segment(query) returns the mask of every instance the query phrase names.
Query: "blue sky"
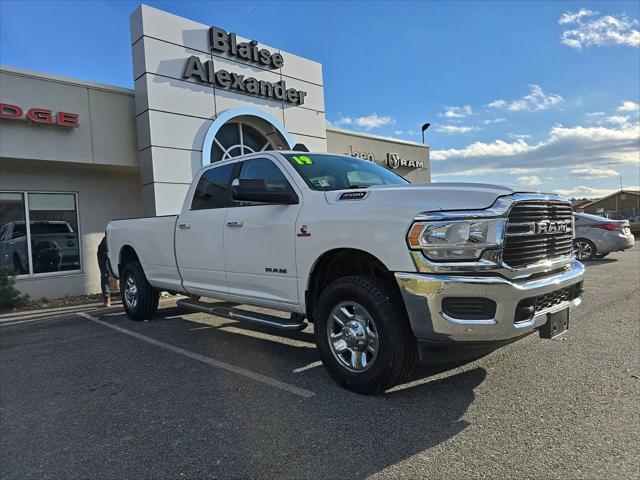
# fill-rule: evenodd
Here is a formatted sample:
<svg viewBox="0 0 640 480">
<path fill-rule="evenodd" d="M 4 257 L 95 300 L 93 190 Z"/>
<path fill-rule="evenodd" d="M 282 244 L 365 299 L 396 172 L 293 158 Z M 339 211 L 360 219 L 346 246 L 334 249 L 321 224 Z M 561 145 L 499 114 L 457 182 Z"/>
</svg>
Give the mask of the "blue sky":
<svg viewBox="0 0 640 480">
<path fill-rule="evenodd" d="M 479 181 L 505 184 L 524 189 L 538 189 L 578 196 L 598 196 L 620 185 L 637 188 L 640 181 L 640 24 L 640 2 L 303 2 L 149 2 L 152 6 L 207 24 L 215 25 L 323 63 L 327 120 L 335 126 L 420 141 L 419 126 L 428 120 L 432 125 L 426 135 L 431 148 L 433 178 L 438 181 Z M 0 63 L 40 71 L 128 87 L 133 86 L 128 17 L 140 2 L 114 1 L 37 2 L 1 0 L 0 5 Z"/>
</svg>

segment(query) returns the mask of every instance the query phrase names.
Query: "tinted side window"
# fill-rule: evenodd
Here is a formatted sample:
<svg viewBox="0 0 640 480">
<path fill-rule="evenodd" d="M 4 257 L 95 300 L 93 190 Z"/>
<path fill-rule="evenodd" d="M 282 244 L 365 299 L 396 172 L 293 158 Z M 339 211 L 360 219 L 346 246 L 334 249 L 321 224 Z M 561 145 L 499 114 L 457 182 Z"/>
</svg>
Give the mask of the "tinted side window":
<svg viewBox="0 0 640 480">
<path fill-rule="evenodd" d="M 242 179 L 260 179 L 265 181 L 267 190 L 278 191 L 289 191 L 291 188 L 285 176 L 276 164 L 271 160 L 264 158 L 254 159 L 243 162 L 239 178 Z"/>
<path fill-rule="evenodd" d="M 13 239 L 20 238 L 26 236 L 26 227 L 25 223 L 16 223 L 14 226 L 12 237 Z"/>
<path fill-rule="evenodd" d="M 230 183 L 235 164 L 229 164 L 223 166 L 207 170 L 201 177 L 195 190 L 191 206 L 192 210 L 223 208 L 232 206 L 231 190 Z"/>
</svg>

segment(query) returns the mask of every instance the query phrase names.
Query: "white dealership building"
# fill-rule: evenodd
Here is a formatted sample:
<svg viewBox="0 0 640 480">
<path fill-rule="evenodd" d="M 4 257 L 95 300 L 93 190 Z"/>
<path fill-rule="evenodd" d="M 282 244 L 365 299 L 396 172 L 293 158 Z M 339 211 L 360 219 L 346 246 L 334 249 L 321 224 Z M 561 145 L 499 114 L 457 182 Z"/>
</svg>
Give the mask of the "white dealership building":
<svg viewBox="0 0 640 480">
<path fill-rule="evenodd" d="M 130 24 L 135 90 L 33 72 L 7 66 L 0 67 L 0 265 L 16 276 L 17 289 L 36 298 L 100 292 L 96 248 L 110 219 L 177 214 L 194 174 L 203 166 L 231 156 L 264 150 L 301 148 L 358 156 L 380 164 L 417 183 L 430 181 L 429 148 L 423 144 L 326 127 L 322 64 L 237 35 L 218 26 L 205 25 L 143 5 L 132 14 Z"/>
</svg>

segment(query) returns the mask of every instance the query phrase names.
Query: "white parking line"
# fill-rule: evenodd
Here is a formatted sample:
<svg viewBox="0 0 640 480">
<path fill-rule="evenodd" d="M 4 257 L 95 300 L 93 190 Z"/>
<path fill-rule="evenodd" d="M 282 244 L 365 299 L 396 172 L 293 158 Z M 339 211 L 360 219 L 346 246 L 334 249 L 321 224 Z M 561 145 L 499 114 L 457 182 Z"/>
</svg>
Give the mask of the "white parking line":
<svg viewBox="0 0 640 480">
<path fill-rule="evenodd" d="M 306 365 L 302 367 L 297 368 L 292 371 L 295 373 L 300 373 L 310 369 L 315 368 L 319 366 L 322 366 L 322 361 L 317 361 Z"/>
<path fill-rule="evenodd" d="M 24 320 L 12 321 L 11 322 L 7 321 L 0 324 L 0 328 L 2 327 L 6 327 L 15 325 L 20 324 L 37 322 L 46 321 L 59 318 L 66 317 L 70 317 L 73 315 L 78 313 L 75 312 L 71 313 L 66 313 L 45 317 L 39 316 L 41 317 Z"/>
<path fill-rule="evenodd" d="M 142 341 L 187 357 L 226 371 L 245 377 L 304 398 L 309 398 L 315 395 L 313 392 L 278 380 L 231 364 L 213 359 L 175 346 L 117 326 L 101 320 L 85 313 L 81 313 L 76 314 L 86 319 L 103 326 L 138 339 Z"/>
<path fill-rule="evenodd" d="M 209 329 L 214 328 L 214 326 L 205 326 L 203 327 L 198 327 L 189 329 L 189 331 L 194 331 L 198 330 Z"/>
<path fill-rule="evenodd" d="M 287 337 L 282 337 L 273 335 L 263 332 L 245 329 L 232 326 L 220 326 L 218 330 L 265 340 L 289 346 L 304 348 L 309 348 L 316 349 L 316 344 L 294 339 Z"/>
</svg>

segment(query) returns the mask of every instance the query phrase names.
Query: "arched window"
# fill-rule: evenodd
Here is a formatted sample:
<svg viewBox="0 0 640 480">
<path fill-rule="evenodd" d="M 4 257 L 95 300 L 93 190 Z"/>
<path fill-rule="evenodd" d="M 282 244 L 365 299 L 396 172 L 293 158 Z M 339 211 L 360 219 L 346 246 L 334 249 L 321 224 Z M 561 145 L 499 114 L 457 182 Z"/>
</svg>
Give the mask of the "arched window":
<svg viewBox="0 0 640 480">
<path fill-rule="evenodd" d="M 211 154 L 211 163 L 240 155 L 268 150 L 274 150 L 282 148 L 273 136 L 269 137 L 265 135 L 249 124 L 241 121 L 233 121 L 225 124 L 220 128 L 214 138 Z"/>
<path fill-rule="evenodd" d="M 214 121 L 207 131 L 203 145 L 202 156 L 203 165 L 209 164 L 241 155 L 268 150 L 290 150 L 293 146 L 293 141 L 288 133 L 280 123 L 273 117 L 265 112 L 252 108 L 236 108 L 221 113 Z"/>
</svg>

